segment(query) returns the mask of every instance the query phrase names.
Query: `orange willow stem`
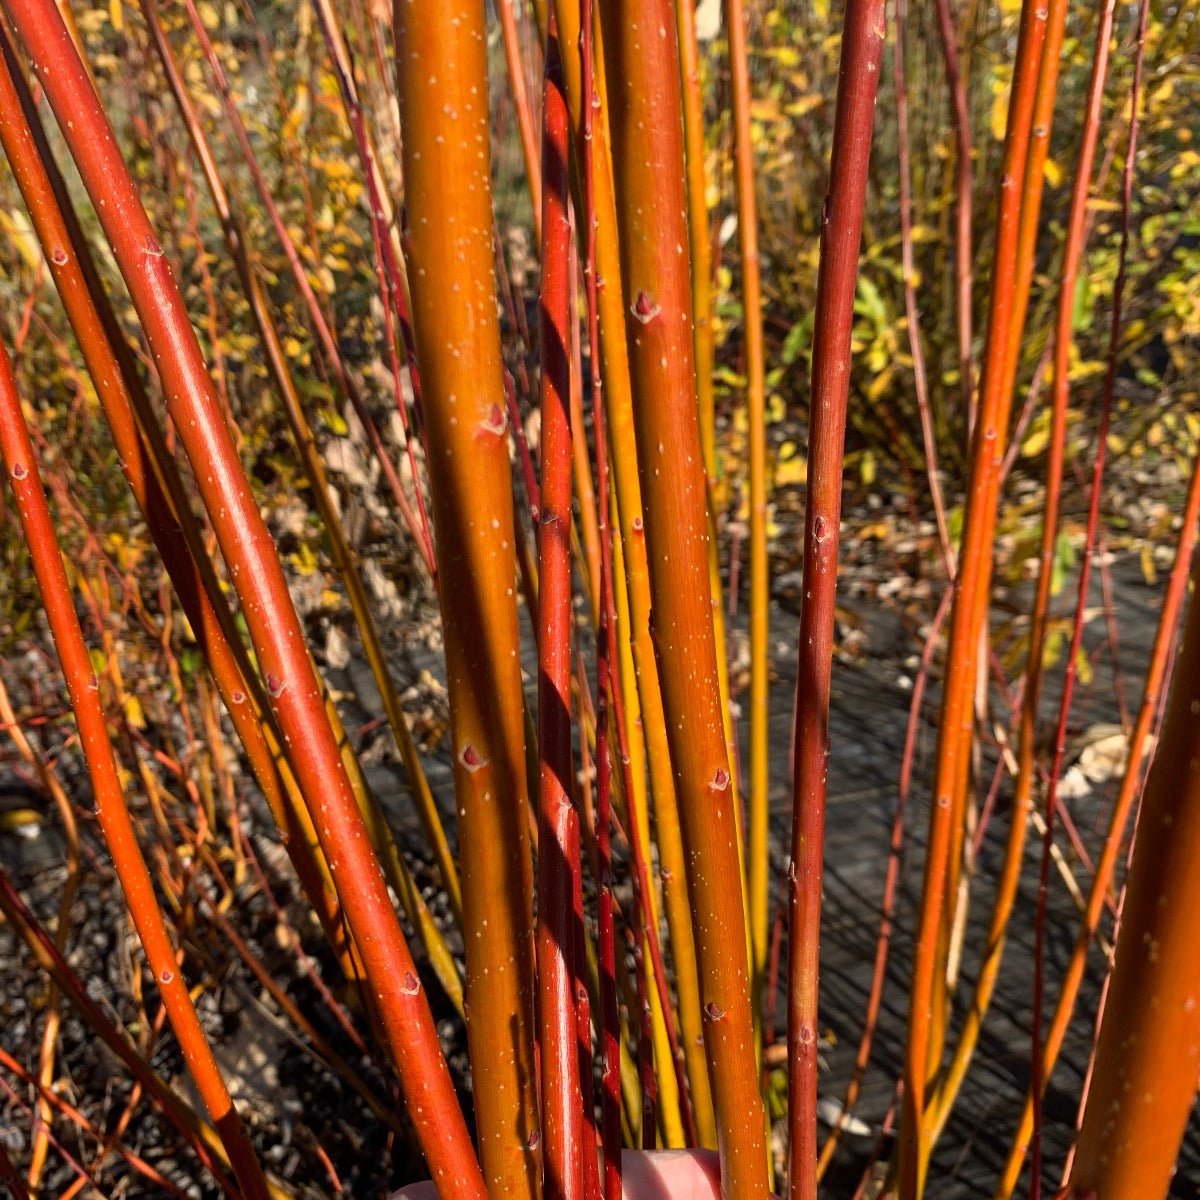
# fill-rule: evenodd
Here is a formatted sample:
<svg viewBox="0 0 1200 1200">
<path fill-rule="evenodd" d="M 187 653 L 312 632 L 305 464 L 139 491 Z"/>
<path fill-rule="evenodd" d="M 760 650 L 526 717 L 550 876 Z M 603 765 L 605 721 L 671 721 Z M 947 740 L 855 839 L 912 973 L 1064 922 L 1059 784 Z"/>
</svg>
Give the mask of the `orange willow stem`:
<svg viewBox="0 0 1200 1200">
<path fill-rule="evenodd" d="M 24 0 L 6 5 L 44 85 L 81 176 L 93 200 L 153 352 L 170 413 L 189 458 L 241 604 L 275 715 L 287 745 L 295 749 L 295 770 L 371 985 L 407 1104 L 432 1173 L 445 1196 L 481 1197 L 484 1188 L 431 1014 L 359 811 L 322 702 L 322 692 L 280 563 L 225 424 L 183 301 L 87 76 L 52 0 Z"/>
<path fill-rule="evenodd" d="M 817 1033 L 821 890 L 829 742 L 828 729 L 846 415 L 849 394 L 852 324 L 876 99 L 886 25 L 884 0 L 848 0 L 845 12 L 828 192 L 825 201 L 817 289 L 809 414 L 809 462 L 796 701 L 792 851 L 789 897 L 789 1126 L 791 1153 L 790 1200 L 815 1200 L 817 1193 Z"/>
<path fill-rule="evenodd" d="M 600 78 L 589 84 L 584 71 L 598 73 L 604 61 L 568 53 L 563 60 L 569 105 L 578 148 L 577 158 L 591 174 L 591 209 L 595 219 L 579 224 L 585 237 L 593 236 L 595 256 L 587 270 L 596 282 L 599 329 L 589 331 L 590 354 L 603 368 L 605 420 L 612 442 L 612 464 L 629 593 L 630 633 L 646 743 L 662 887 L 675 969 L 681 1032 L 693 1107 L 701 1145 L 716 1146 L 716 1130 L 702 1034 L 703 1022 L 683 844 L 657 664 L 650 631 L 650 581 L 633 420 L 625 315 L 607 113 Z M 558 0 L 555 8 L 563 46 L 581 44 L 581 6 L 574 0 Z M 588 23 L 588 44 L 596 30 Z M 600 514 L 607 523 L 609 515 L 606 509 Z"/>
<path fill-rule="evenodd" d="M 266 1180 L 201 1026 L 155 896 L 153 882 L 137 842 L 108 735 L 97 681 L 79 624 L 36 459 L 23 416 L 7 351 L 0 347 L 0 451 L 6 465 L 43 602 L 70 695 L 96 801 L 97 813 L 130 913 L 193 1080 L 225 1146 L 239 1183 L 249 1197 L 267 1198 Z"/>
<path fill-rule="evenodd" d="M 567 208 L 567 168 L 569 129 L 556 28 L 550 16 L 543 95 L 542 195 L 542 291 L 539 311 L 541 354 L 541 486 L 538 528 L 539 567 L 538 708 L 539 792 L 537 964 L 544 1184 L 545 1200 L 575 1200 L 584 1194 L 583 1154 L 591 1152 L 584 1139 L 583 1101 L 580 1086 L 576 1001 L 575 896 L 581 871 L 579 822 L 571 800 L 571 642 L 572 608 L 570 548 L 571 510 L 571 384 L 569 282 L 571 231 Z"/>
<path fill-rule="evenodd" d="M 707 502 L 696 401 L 677 45 L 670 0 L 621 1 L 602 8 L 607 73 L 621 84 L 609 92 L 623 280 L 629 303 L 626 322 L 655 626 L 654 630 L 670 753 L 681 814 L 703 1002 L 705 1044 L 714 1096 L 725 1194 L 734 1200 L 762 1197 L 767 1191 L 764 1127 L 754 1054 L 743 898 L 737 840 L 737 811 L 723 718 L 709 584 Z"/>
<path fill-rule="evenodd" d="M 1051 0 L 1040 12 L 1046 17 L 1021 187 L 1020 214 L 1016 244 L 1012 304 L 1002 348 L 998 392 L 1010 405 L 1016 378 L 1033 274 L 1039 216 L 1044 184 L 1044 169 L 1055 102 L 1068 0 Z M 939 955 L 947 962 L 946 974 L 948 981 L 956 969 L 950 963 L 949 943 L 956 935 L 950 931 L 954 922 L 965 917 L 966 892 L 962 876 L 968 859 L 964 852 L 966 795 L 969 784 L 970 755 L 965 753 L 961 759 L 946 890 L 947 910 L 940 935 Z M 949 991 L 953 984 L 935 994 L 935 1003 L 940 1004 L 934 1037 L 930 1044 L 931 1059 L 940 1058 L 943 1047 Z M 985 644 L 989 595 L 986 590 L 975 595 L 974 616 L 981 648 Z M 989 511 L 993 529 L 1003 475 L 1000 467 L 989 482 Z M 977 708 L 981 715 L 985 712 L 985 678 L 981 672 L 977 678 Z M 996 330 L 989 325 L 989 340 Z M 990 566 L 986 577 L 990 589 Z"/>
<path fill-rule="evenodd" d="M 752 957 L 752 983 L 756 1029 L 762 1022 L 761 1003 L 769 940 L 769 674 L 769 583 L 767 542 L 766 438 L 763 330 L 754 157 L 751 126 L 751 96 L 743 0 L 725 0 L 732 88 L 739 245 L 741 262 L 747 384 L 750 532 L 750 619 L 749 786 L 747 869 Z M 706 225 L 700 236 L 707 246 Z"/>
<path fill-rule="evenodd" d="M 344 968 L 352 970 L 335 896 L 322 880 L 321 867 L 310 850 L 306 816 L 302 821 L 290 790 L 295 785 L 288 767 L 278 756 L 278 739 L 268 720 L 264 723 L 260 692 L 218 584 L 174 463 L 164 445 L 137 373 L 128 356 L 90 254 L 49 149 L 41 124 L 6 33 L 1 32 L 3 61 L 0 65 L 0 138 L 51 268 L 51 272 L 104 410 L 127 479 L 244 748 L 267 803 L 279 823 L 290 858 Z"/>
<path fill-rule="evenodd" d="M 1097 1047 L 1095 1066 L 1069 1189 L 1070 1195 L 1115 1200 L 1166 1196 L 1194 1096 L 1200 1052 L 1200 962 L 1195 953 L 1197 915 L 1200 911 L 1200 876 L 1194 868 L 1200 851 L 1200 775 L 1194 767 L 1200 752 L 1200 605 L 1194 597 L 1200 569 L 1193 571 L 1193 595 L 1176 677 L 1139 817 L 1109 993 Z M 1143 51 L 1149 4 L 1144 0 L 1140 10 L 1129 153 L 1126 166 L 1124 246 L 1128 236 L 1128 214 Z M 1120 305 L 1118 284 L 1114 296 L 1114 342 Z"/>
<path fill-rule="evenodd" d="M 537 1075 L 533 1047 L 532 880 L 515 579 L 514 518 L 499 332 L 496 310 L 488 129 L 486 38 L 483 7 L 465 0 L 429 5 L 398 1 L 394 10 L 398 85 L 404 144 L 409 269 L 429 454 L 460 827 L 466 954 L 466 1008 L 481 1159 L 492 1195 L 537 1196 L 541 1154 L 534 1133 Z"/>
<path fill-rule="evenodd" d="M 1003 448 L 1001 437 L 1007 426 L 1012 395 L 1007 368 L 1009 329 L 1015 305 L 1016 255 L 1023 178 L 1046 15 L 1042 0 L 1024 0 L 1002 166 L 987 345 L 978 417 L 974 428 L 971 476 L 947 660 L 956 665 L 945 681 L 924 880 L 913 967 L 900 1140 L 900 1194 L 903 1200 L 915 1200 L 922 1195 L 929 1143 L 925 1122 L 927 1069 L 930 1057 L 940 1058 L 945 995 L 944 967 L 946 950 L 942 920 L 947 895 L 956 893 L 957 872 L 949 869 L 954 846 L 960 845 L 965 814 L 979 648 L 990 594 L 992 548 Z"/>
<path fill-rule="evenodd" d="M 1108 975 L 1100 1000 L 1100 1037 L 1084 1081 L 1085 1101 L 1081 1133 L 1068 1168 L 1070 1184 L 1063 1195 L 1088 1200 L 1094 1197 L 1137 1197 L 1167 1195 L 1194 1094 L 1197 1035 L 1193 1014 L 1196 979 L 1190 963 L 1163 987 L 1164 970 L 1153 971 L 1148 981 L 1140 964 L 1162 946 L 1151 929 L 1149 943 L 1118 942 L 1116 964 L 1133 960 L 1137 965 L 1125 969 L 1124 1011 L 1111 1019 L 1107 1014 L 1115 972 Z M 1185 800 L 1176 797 L 1173 781 L 1165 786 L 1151 775 L 1146 794 L 1154 797 L 1153 808 L 1143 807 L 1143 814 L 1157 821 L 1158 829 L 1137 822 L 1146 850 L 1136 841 L 1134 848 L 1148 864 L 1129 874 L 1129 886 L 1136 884 L 1140 909 L 1136 915 L 1143 931 L 1156 922 L 1145 918 L 1147 906 L 1189 900 L 1191 912 L 1195 911 L 1194 873 L 1171 862 L 1166 878 L 1156 875 L 1147 882 L 1147 873 L 1162 869 L 1163 859 L 1150 840 L 1172 825 L 1177 813 L 1186 806 L 1194 813 L 1195 789 Z M 1156 1003 L 1166 996 L 1177 1004 L 1164 1028 L 1154 1024 L 1150 1046 L 1142 1037 L 1145 1020 L 1119 1030 L 1110 1022 L 1124 1018 L 1132 1007 L 1146 1010 L 1146 985 L 1153 987 Z M 1101 1114 L 1093 1104 L 1091 1088 L 1103 1049 L 1108 1056 L 1104 1084 L 1108 1110 Z M 1112 1043 L 1125 1040 L 1137 1036 L 1139 1056 L 1129 1055 L 1128 1044 L 1115 1051 Z M 1118 898 L 1118 921 L 1123 923 L 1127 887 Z M 1129 1101 L 1134 1088 L 1140 1088 L 1140 1113 Z M 1176 937 L 1167 948 L 1178 955 L 1179 943 Z M 1190 750 L 1196 749 L 1196 732 L 1192 729 Z M 1131 1058 L 1139 1058 L 1131 1070 L 1123 1064 Z M 1143 1052 L 1151 1056 L 1143 1066 L 1139 1057 Z M 1172 793 L 1164 804 L 1163 792 Z"/>
<path fill-rule="evenodd" d="M 959 1040 L 936 1097 L 932 1138 L 938 1137 L 969 1066 L 994 991 L 1020 877 L 1036 766 L 1036 722 L 1044 665 L 1044 651 L 1065 456 L 1070 362 L 1076 281 L 1087 237 L 1087 205 L 1100 126 L 1115 0 L 1106 0 L 1100 14 L 1064 248 L 1055 332 L 1053 396 L 1037 586 L 1031 615 L 1025 684 L 1018 737 L 1018 765 L 1008 842 L 998 882 L 982 961 L 974 994 Z"/>
</svg>

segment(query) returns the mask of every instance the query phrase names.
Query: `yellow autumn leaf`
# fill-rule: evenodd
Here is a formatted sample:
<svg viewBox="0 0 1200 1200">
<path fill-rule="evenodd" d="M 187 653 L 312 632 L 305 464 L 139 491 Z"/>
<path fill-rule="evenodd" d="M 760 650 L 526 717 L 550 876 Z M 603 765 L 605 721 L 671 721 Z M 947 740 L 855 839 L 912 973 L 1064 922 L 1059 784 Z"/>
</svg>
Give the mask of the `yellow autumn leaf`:
<svg viewBox="0 0 1200 1200">
<path fill-rule="evenodd" d="M 777 462 L 775 470 L 775 484 L 780 487 L 805 484 L 807 480 L 807 460 L 799 454 L 794 454 L 790 457 Z"/>
<path fill-rule="evenodd" d="M 42 262 L 42 255 L 40 245 L 29 219 L 23 210 L 15 208 L 7 211 L 0 211 L 0 225 L 10 241 L 14 244 L 27 266 L 35 270 Z"/>
<path fill-rule="evenodd" d="M 127 695 L 122 706 L 127 723 L 134 728 L 141 730 L 147 726 L 143 708 L 138 698 L 132 695 Z"/>
<path fill-rule="evenodd" d="M 1156 586 L 1158 575 L 1154 561 L 1153 548 L 1148 544 L 1143 544 L 1140 549 L 1140 563 L 1144 579 L 1148 586 Z"/>
</svg>

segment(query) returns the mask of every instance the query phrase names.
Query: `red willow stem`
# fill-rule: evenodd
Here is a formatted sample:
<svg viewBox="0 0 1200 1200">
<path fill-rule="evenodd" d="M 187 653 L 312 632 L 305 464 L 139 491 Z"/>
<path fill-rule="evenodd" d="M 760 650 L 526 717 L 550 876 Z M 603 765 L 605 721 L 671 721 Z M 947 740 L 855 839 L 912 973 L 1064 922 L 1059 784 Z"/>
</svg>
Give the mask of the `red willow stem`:
<svg viewBox="0 0 1200 1200">
<path fill-rule="evenodd" d="M 543 193 L 545 166 L 540 163 L 534 117 L 531 109 L 523 59 L 521 55 L 520 40 L 513 0 L 497 0 L 495 7 L 500 25 L 508 79 L 515 112 L 533 217 L 534 235 L 539 244 L 544 244 L 545 232 L 543 226 L 545 203 Z"/>
<path fill-rule="evenodd" d="M 602 1058 L 601 1125 L 604 1200 L 622 1200 L 620 1056 L 620 1023 L 617 1002 L 614 902 L 611 887 L 612 764 L 609 746 L 609 700 L 613 679 L 613 557 L 607 428 L 601 367 L 599 321 L 593 121 L 596 95 L 592 0 L 580 0 L 581 14 L 579 48 L 582 65 L 582 118 L 576 150 L 582 169 L 583 219 L 585 234 L 584 267 L 591 383 L 601 577 L 599 622 L 597 628 L 596 783 L 596 815 L 599 987 Z"/>
<path fill-rule="evenodd" d="M 404 343 L 415 412 L 419 416 L 421 405 L 421 383 L 405 283 L 396 255 L 389 223 L 390 206 L 386 206 L 377 159 L 368 136 L 364 113 L 354 80 L 353 61 L 349 48 L 339 30 L 328 0 L 317 0 L 315 10 L 326 43 L 362 168 L 366 189 L 376 266 L 395 401 L 402 428 L 423 541 L 432 555 L 432 533 L 417 463 L 414 440 L 402 387 L 400 367 L 397 355 L 393 311 L 398 318 Z"/>
<path fill-rule="evenodd" d="M 585 1143 L 579 1072 L 575 963 L 575 897 L 581 870 L 579 825 L 571 797 L 572 760 L 571 731 L 571 463 L 569 323 L 569 277 L 571 230 L 567 208 L 567 167 L 569 128 L 557 35 L 552 12 L 549 19 L 543 101 L 542 190 L 542 285 L 539 312 L 541 352 L 541 506 L 538 527 L 539 596 L 538 677 L 539 823 L 537 948 L 543 1190 L 545 1200 L 582 1200 L 584 1184 L 582 1155 L 591 1151 Z"/>
<path fill-rule="evenodd" d="M 353 936 L 375 993 L 381 1020 L 406 1100 L 433 1175 L 446 1196 L 483 1197 L 483 1182 L 427 1001 L 359 810 L 323 705 L 322 692 L 273 542 L 238 458 L 180 294 L 84 67 L 53 0 L 25 0 L 5 5 L 36 66 L 84 184 L 92 198 L 154 355 L 169 411 L 186 450 L 242 608 L 274 712 L 287 746 L 297 748 L 295 768 Z"/>
<path fill-rule="evenodd" d="M 930 403 L 927 372 L 920 332 L 920 320 L 916 297 L 916 271 L 913 248 L 910 149 L 905 58 L 905 0 L 895 0 L 894 11 L 895 37 L 893 51 L 893 74 L 897 127 L 897 146 L 903 287 L 908 339 L 912 360 L 914 384 L 922 432 L 927 474 L 943 560 L 948 578 L 954 578 L 955 556 L 948 528 L 938 471 L 936 434 L 934 430 Z"/>
<path fill-rule="evenodd" d="M 0 1142 L 0 1181 L 4 1182 L 14 1200 L 30 1200 L 29 1192 L 23 1178 L 17 1170 L 5 1146 Z"/>
<path fill-rule="evenodd" d="M 326 359 L 343 393 L 349 400 L 367 436 L 398 509 L 412 535 L 422 560 L 435 584 L 437 580 L 432 541 L 404 491 L 380 432 L 358 388 L 343 361 L 325 315 L 317 299 L 298 251 L 266 182 L 233 97 L 230 84 L 194 3 L 184 0 L 193 28 L 209 66 L 226 115 L 261 202 L 272 224 L 306 306 Z M 414 477 L 414 491 L 419 488 L 419 481 Z"/>
<path fill-rule="evenodd" d="M 0 450 L 7 469 L 44 606 L 68 688 L 95 797 L 98 818 L 133 921 L 194 1082 L 229 1154 L 238 1182 L 250 1197 L 267 1199 L 266 1180 L 199 1021 L 158 904 L 151 876 L 139 847 L 114 758 L 96 678 L 79 623 L 38 466 L 23 416 L 7 351 L 0 346 Z"/>
<path fill-rule="evenodd" d="M 889 853 L 880 908 L 880 916 L 872 978 L 861 1035 L 854 1062 L 853 1072 L 843 1097 L 841 1111 L 822 1148 L 817 1167 L 818 1181 L 822 1178 L 841 1138 L 844 1128 L 856 1105 L 869 1060 L 886 983 L 887 967 L 894 928 L 895 897 L 900 878 L 905 822 L 925 692 L 935 650 L 950 607 L 952 588 L 947 586 L 924 643 L 910 703 L 897 795 L 890 837 Z"/>
<path fill-rule="evenodd" d="M 849 394 L 852 323 L 877 92 L 886 29 L 884 0 L 848 0 L 845 12 L 828 192 L 824 205 L 814 327 L 809 436 L 809 462 L 797 683 L 789 921 L 789 1063 L 788 1116 L 791 1153 L 790 1200 L 816 1200 L 819 948 L 825 812 L 829 747 L 828 729 L 846 415 Z"/>
<path fill-rule="evenodd" d="M 959 370 L 969 445 L 974 425 L 974 389 L 972 355 L 972 293 L 973 247 L 972 240 L 973 176 L 970 116 L 965 83 L 962 77 L 956 28 L 949 0 L 935 0 L 938 34 L 951 98 L 956 146 L 956 202 L 955 279 L 957 298 L 957 323 Z"/>
</svg>

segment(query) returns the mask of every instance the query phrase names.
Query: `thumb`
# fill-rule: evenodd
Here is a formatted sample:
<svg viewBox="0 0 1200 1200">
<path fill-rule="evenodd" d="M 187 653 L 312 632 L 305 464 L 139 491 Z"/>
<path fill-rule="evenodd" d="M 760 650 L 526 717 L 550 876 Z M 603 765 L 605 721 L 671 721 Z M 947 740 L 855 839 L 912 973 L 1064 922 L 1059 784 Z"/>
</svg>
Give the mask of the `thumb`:
<svg viewBox="0 0 1200 1200">
<path fill-rule="evenodd" d="M 622 1155 L 623 1200 L 720 1200 L 718 1155 L 710 1149 L 648 1152 L 624 1151 Z M 392 1196 L 390 1200 L 439 1200 L 437 1190 L 430 1181 L 406 1186 Z"/>
</svg>

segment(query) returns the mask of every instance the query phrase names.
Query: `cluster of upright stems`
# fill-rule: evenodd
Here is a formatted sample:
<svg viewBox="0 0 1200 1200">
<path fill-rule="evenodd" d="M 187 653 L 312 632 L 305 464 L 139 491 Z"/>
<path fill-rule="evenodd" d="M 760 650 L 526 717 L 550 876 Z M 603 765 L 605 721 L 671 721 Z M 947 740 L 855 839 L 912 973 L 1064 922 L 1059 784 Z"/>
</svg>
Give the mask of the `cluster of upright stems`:
<svg viewBox="0 0 1200 1200">
<path fill-rule="evenodd" d="M 719 1148 L 722 1195 L 763 1200 L 776 1185 L 764 1096 L 780 949 L 770 906 L 782 897 L 788 955 L 784 1178 L 790 1200 L 814 1200 L 861 1086 L 879 1013 L 895 902 L 899 808 L 865 1031 L 843 1114 L 822 1145 L 818 1105 L 820 938 L 830 705 L 853 324 L 874 129 L 888 37 L 894 37 L 905 306 L 947 592 L 923 655 L 900 801 L 907 799 L 914 731 L 937 631 L 946 628 L 945 670 L 889 1189 L 900 1200 L 919 1200 L 935 1183 L 930 1158 L 969 1069 L 995 987 L 1039 790 L 1036 748 L 1052 566 L 1064 469 L 1075 279 L 1080 271 L 1114 25 L 1115 0 L 1101 4 L 1069 219 L 1058 267 L 1042 543 L 1017 733 L 1010 829 L 980 968 L 960 1028 L 954 1029 L 957 928 L 973 857 L 971 818 L 981 678 L 987 686 L 988 602 L 1068 0 L 1022 4 L 1002 160 L 991 223 L 984 339 L 973 346 L 973 147 L 950 0 L 938 1 L 956 148 L 954 291 L 963 415 L 969 415 L 967 501 L 957 544 L 951 542 L 930 420 L 913 274 L 902 0 L 845 0 L 808 381 L 806 494 L 789 861 L 785 880 L 771 872 L 765 359 L 747 20 L 741 0 L 725 0 L 743 314 L 748 447 L 750 672 L 746 771 L 733 718 L 712 497 L 717 471 L 703 103 L 690 0 L 533 0 L 543 87 L 533 102 L 512 0 L 496 0 L 541 260 L 537 389 L 506 369 L 498 314 L 487 29 L 483 0 L 396 0 L 393 14 L 363 13 L 376 34 L 390 24 L 401 144 L 398 178 L 388 178 L 340 17 L 330 0 L 313 0 L 362 175 L 389 371 L 405 430 L 406 482 L 390 455 L 272 197 L 220 58 L 192 1 L 183 0 L 225 119 L 299 291 L 330 379 L 357 414 L 441 610 L 454 777 L 453 840 L 428 783 L 255 252 L 154 0 L 140 0 L 145 28 L 194 151 L 392 731 L 464 953 L 457 962 L 367 786 L 309 647 L 219 392 L 173 273 L 77 44 L 56 0 L 3 0 L 0 136 L 135 499 L 338 971 L 359 988 L 368 1035 L 399 1096 L 443 1200 L 619 1200 L 622 1145 Z M 1167 702 L 1171 649 L 1188 584 L 1200 496 L 1193 476 L 1130 754 L 1053 1017 L 1045 1024 L 1041 951 L 1060 772 L 1091 563 L 1116 374 L 1149 0 L 1140 0 L 1123 177 L 1121 245 L 1065 694 L 1043 804 L 1031 1088 L 996 1197 L 1014 1193 L 1029 1148 L 1034 1195 L 1041 1193 L 1041 1099 L 1074 1011 L 1090 945 L 1110 906 L 1130 813 L 1140 804 L 1131 868 L 1122 892 L 1122 926 L 1065 1195 L 1128 1200 L 1165 1194 L 1197 1083 L 1200 974 L 1192 950 L 1200 911 L 1200 607 L 1192 604 Z M 88 763 L 101 831 L 205 1117 L 165 1088 L 89 996 L 18 894 L 0 880 L 0 905 L 56 988 L 124 1063 L 228 1195 L 257 1198 L 291 1194 L 263 1169 L 201 1026 L 159 894 L 164 884 L 140 843 L 7 351 L 0 351 L 0 447 Z M 157 379 L 143 379 L 45 135 L 30 79 L 47 100 L 128 294 Z M 473 1107 L 469 1126 L 440 1042 L 425 984 L 434 982 L 466 1020 Z M 521 663 L 521 612 L 537 634 L 537 692 L 527 691 Z M 540 412 L 540 444 L 529 446 L 517 400 Z M 0 1146 L 0 1178 L 29 1193 Z M 337 1070 L 394 1122 L 340 1058 Z M 187 478 L 167 436 L 167 421 L 191 464 Z"/>
</svg>

